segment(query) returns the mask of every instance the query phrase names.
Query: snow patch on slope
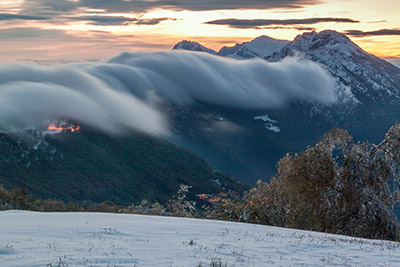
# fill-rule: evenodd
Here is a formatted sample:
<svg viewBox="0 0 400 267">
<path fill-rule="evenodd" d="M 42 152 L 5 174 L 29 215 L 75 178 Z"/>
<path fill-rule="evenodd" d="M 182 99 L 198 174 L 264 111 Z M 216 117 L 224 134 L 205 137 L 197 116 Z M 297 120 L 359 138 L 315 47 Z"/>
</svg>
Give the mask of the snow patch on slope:
<svg viewBox="0 0 400 267">
<path fill-rule="evenodd" d="M 277 133 L 281 132 L 281 130 L 278 126 L 274 125 L 274 124 L 278 122 L 278 121 L 271 119 L 266 113 L 265 115 L 257 116 L 252 119 L 257 120 L 261 120 L 265 122 L 265 128 L 269 130 L 273 131 Z"/>
</svg>

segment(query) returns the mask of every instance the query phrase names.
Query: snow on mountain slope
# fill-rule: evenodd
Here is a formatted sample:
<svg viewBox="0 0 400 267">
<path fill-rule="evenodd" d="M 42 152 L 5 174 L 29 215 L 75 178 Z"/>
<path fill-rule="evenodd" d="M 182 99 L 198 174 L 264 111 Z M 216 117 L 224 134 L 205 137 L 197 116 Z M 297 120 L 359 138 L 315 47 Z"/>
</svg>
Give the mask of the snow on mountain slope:
<svg viewBox="0 0 400 267">
<path fill-rule="evenodd" d="M 385 58 L 385 60 L 386 60 L 397 67 L 400 68 L 400 58 Z"/>
<path fill-rule="evenodd" d="M 278 126 L 274 125 L 274 124 L 278 122 L 278 121 L 271 119 L 266 113 L 265 115 L 257 116 L 256 116 L 252 119 L 256 120 L 260 120 L 264 121 L 265 125 L 265 128 L 269 130 L 273 131 L 277 133 L 281 132 L 281 130 Z"/>
<path fill-rule="evenodd" d="M 296 37 L 294 41 L 285 46 L 281 51 L 275 53 L 267 59 L 270 61 L 279 61 L 288 56 L 298 56 L 306 58 L 319 63 L 329 71 L 336 79 L 342 94 L 353 102 L 357 103 L 381 101 L 392 104 L 398 104 L 400 97 L 400 70 L 392 64 L 366 52 L 359 47 L 343 34 L 329 30 L 318 32 L 313 32 L 305 33 Z M 353 94 L 357 99 L 353 98 Z"/>
<path fill-rule="evenodd" d="M 193 42 L 185 40 L 176 44 L 173 48 L 173 50 L 183 50 L 194 51 L 210 53 L 211 54 L 215 55 L 219 54 L 217 52 L 202 45 L 196 42 Z"/>
<path fill-rule="evenodd" d="M 265 58 L 280 50 L 289 43 L 289 41 L 283 40 L 279 40 L 266 36 L 260 36 L 249 42 L 245 42 L 241 44 L 237 44 L 232 47 L 224 47 L 217 53 L 222 56 L 227 57 L 238 59 L 247 59 L 256 57 Z"/>
<path fill-rule="evenodd" d="M 362 239 L 337 235 L 239 223 L 234 223 L 218 221 L 136 215 L 89 213 L 40 213 L 16 211 L 0 212 L 0 266 L 154 266 L 200 266 L 209 266 L 211 262 L 226 264 L 230 266 L 342 266 L 398 266 L 400 262 L 400 243 Z"/>
<path fill-rule="evenodd" d="M 231 47 L 226 47 L 221 48 L 219 52 L 217 52 L 202 45 L 198 43 L 185 40 L 178 43 L 173 47 L 173 50 L 180 49 L 182 50 L 206 52 L 215 55 L 219 55 L 224 57 L 228 57 L 238 59 L 247 59 L 256 57 L 263 58 L 270 56 L 275 52 L 280 51 L 283 47 L 289 43 L 289 41 L 283 40 L 279 40 L 266 36 L 260 36 L 249 42 L 245 42 L 241 44 L 237 44 Z"/>
</svg>

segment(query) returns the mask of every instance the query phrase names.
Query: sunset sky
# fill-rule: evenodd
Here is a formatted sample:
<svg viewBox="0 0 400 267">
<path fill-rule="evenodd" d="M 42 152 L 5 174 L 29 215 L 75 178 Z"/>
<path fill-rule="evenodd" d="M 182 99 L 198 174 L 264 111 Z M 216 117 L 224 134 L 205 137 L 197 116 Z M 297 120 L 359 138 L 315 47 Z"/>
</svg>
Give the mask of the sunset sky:
<svg viewBox="0 0 400 267">
<path fill-rule="evenodd" d="M 225 45 L 233 45 L 237 42 L 248 41 L 260 35 L 267 35 L 274 38 L 291 40 L 297 35 L 307 31 L 331 29 L 345 33 L 360 46 L 369 52 L 382 57 L 400 57 L 400 0 L 249 0 L 114 0 L 0 0 L 0 62 L 25 61 L 33 60 L 42 61 L 62 61 L 95 60 L 104 59 L 117 54 L 122 51 L 155 51 L 170 50 L 175 43 L 185 39 L 199 42 L 208 47 L 218 50 Z"/>
</svg>

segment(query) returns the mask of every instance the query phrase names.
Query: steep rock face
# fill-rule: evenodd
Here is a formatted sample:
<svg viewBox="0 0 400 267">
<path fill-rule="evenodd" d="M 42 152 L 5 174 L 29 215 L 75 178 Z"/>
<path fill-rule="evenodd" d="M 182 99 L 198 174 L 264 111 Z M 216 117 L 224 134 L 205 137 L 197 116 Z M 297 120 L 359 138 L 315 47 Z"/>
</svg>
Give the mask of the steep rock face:
<svg viewBox="0 0 400 267">
<path fill-rule="evenodd" d="M 260 36 L 249 42 L 245 42 L 241 44 L 237 44 L 232 47 L 222 47 L 218 54 L 221 56 L 233 58 L 238 59 L 247 59 L 257 57 L 261 58 L 265 58 L 280 50 L 289 43 L 289 41 L 273 39 L 273 38 L 266 36 Z"/>
<path fill-rule="evenodd" d="M 173 50 L 181 50 L 194 51 L 210 53 L 211 54 L 215 55 L 219 54 L 217 52 L 202 45 L 196 42 L 193 42 L 185 40 L 176 44 L 173 48 Z"/>
</svg>

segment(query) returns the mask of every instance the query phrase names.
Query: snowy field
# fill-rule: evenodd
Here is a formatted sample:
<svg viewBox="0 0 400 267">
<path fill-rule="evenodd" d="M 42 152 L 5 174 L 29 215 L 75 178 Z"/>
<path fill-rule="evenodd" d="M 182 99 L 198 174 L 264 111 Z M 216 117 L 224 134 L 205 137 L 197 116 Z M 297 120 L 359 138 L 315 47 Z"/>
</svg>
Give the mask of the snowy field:
<svg viewBox="0 0 400 267">
<path fill-rule="evenodd" d="M 138 215 L 87 213 L 40 213 L 16 211 L 0 212 L 0 266 L 186 266 L 209 266 L 211 262 L 227 264 L 225 266 L 400 266 L 400 244 L 386 241 L 360 239 L 334 235 L 256 225 L 215 221 Z"/>
</svg>

